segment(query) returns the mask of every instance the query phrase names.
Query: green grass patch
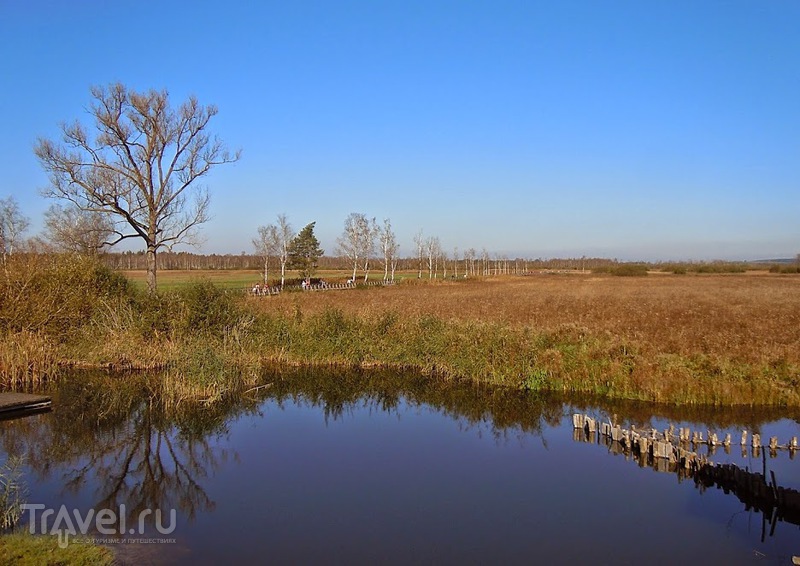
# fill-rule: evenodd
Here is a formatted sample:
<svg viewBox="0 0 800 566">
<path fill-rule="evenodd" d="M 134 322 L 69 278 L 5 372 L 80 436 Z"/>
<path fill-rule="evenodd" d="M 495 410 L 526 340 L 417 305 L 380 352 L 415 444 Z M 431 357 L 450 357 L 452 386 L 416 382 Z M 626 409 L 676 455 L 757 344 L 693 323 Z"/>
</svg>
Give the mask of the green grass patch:
<svg viewBox="0 0 800 566">
<path fill-rule="evenodd" d="M 71 543 L 65 548 L 59 548 L 57 536 L 36 536 L 26 533 L 17 533 L 0 536 L 0 563 L 22 566 L 65 565 L 78 566 L 99 566 L 110 565 L 114 563 L 114 555 L 108 548 L 92 544 Z"/>
</svg>

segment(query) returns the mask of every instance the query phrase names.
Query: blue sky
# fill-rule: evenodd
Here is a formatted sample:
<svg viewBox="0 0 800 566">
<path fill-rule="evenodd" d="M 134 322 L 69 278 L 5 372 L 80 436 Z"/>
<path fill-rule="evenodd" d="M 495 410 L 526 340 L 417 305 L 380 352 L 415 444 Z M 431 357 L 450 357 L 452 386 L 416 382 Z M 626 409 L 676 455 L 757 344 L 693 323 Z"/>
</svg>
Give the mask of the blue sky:
<svg viewBox="0 0 800 566">
<path fill-rule="evenodd" d="M 404 254 L 413 255 L 411 239 L 418 230 L 440 239 L 445 249 L 485 248 L 493 253 L 531 257 L 597 256 L 647 260 L 794 257 L 800 247 L 800 1 L 484 1 L 456 0 L 222 2 L 0 0 L 0 168 L 3 172 L 0 197 L 15 196 L 37 232 L 49 202 L 38 194 L 47 181 L 31 150 L 38 136 L 57 137 L 59 122 L 86 119 L 90 86 L 120 81 L 135 89 L 167 89 L 176 105 L 191 94 L 220 108 L 211 128 L 232 148 L 244 150 L 240 162 L 219 168 L 205 180 L 212 191 L 212 220 L 203 227 L 205 253 L 249 253 L 257 228 L 285 212 L 297 230 L 313 220 L 323 247 L 330 253 L 350 211 L 392 220 Z"/>
</svg>

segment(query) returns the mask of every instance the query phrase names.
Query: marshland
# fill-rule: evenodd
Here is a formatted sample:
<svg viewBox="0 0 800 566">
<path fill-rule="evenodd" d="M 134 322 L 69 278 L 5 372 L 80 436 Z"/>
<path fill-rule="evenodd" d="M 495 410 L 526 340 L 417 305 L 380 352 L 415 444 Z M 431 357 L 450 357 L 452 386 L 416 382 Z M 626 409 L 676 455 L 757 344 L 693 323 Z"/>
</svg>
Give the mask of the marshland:
<svg viewBox="0 0 800 566">
<path fill-rule="evenodd" d="M 114 271 L 97 258 L 69 255 L 16 254 L 7 260 L 2 281 L 2 375 L 4 388 L 52 394 L 54 411 L 0 422 L 0 448 L 16 468 L 3 470 L 4 485 L 19 486 L 29 500 L 54 508 L 127 510 L 126 524 L 136 524 L 140 509 L 175 509 L 175 530 L 165 536 L 151 520 L 142 531 L 164 543 L 157 549 L 93 531 L 72 538 L 102 551 L 97 561 L 190 563 L 223 560 L 217 538 L 225 538 L 226 557 L 245 561 L 269 554 L 279 560 L 326 561 L 331 558 L 406 563 L 423 556 L 449 561 L 518 561 L 534 552 L 549 562 L 587 560 L 603 547 L 604 556 L 632 561 L 632 546 L 604 547 L 613 530 L 607 521 L 585 523 L 599 505 L 632 536 L 644 539 L 651 528 L 676 530 L 696 556 L 736 563 L 756 554 L 775 564 L 795 552 L 799 526 L 778 520 L 687 478 L 680 487 L 644 470 L 662 468 L 646 458 L 636 466 L 573 439 L 570 416 L 574 411 L 641 428 L 680 424 L 737 435 L 742 429 L 787 440 L 797 434 L 800 333 L 800 277 L 766 270 L 709 274 L 652 268 L 645 276 L 621 277 L 609 271 L 543 270 L 481 277 L 420 279 L 414 272 L 400 272 L 394 284 L 311 291 L 288 286 L 278 295 L 256 296 L 249 292 L 260 272 L 240 270 L 162 271 L 160 292 L 147 293 L 143 273 Z M 784 487 L 797 489 L 795 453 L 783 450 L 763 462 Z M 757 453 L 737 450 L 710 454 L 717 461 L 754 469 L 761 465 Z M 28 552 L 25 539 L 5 538 L 0 548 L 8 556 Z M 559 541 L 563 530 L 581 532 L 582 543 L 565 548 Z M 331 269 L 318 275 L 331 283 L 348 276 Z M 685 505 L 704 511 L 688 522 Z M 20 501 L 21 493 L 6 489 L 5 501 Z M 10 503 L 9 516 L 30 525 Z M 297 545 L 313 530 L 313 542 Z M 631 506 L 628 498 L 649 503 Z"/>
<path fill-rule="evenodd" d="M 166 369 L 186 374 L 181 395 L 196 385 L 200 392 L 230 390 L 228 381 L 256 384 L 254 376 L 264 364 L 329 365 L 358 368 L 383 367 L 417 371 L 436 379 L 459 379 L 520 390 L 581 393 L 667 404 L 800 406 L 800 277 L 761 270 L 741 273 L 680 275 L 660 270 L 643 277 L 620 277 L 609 273 L 533 271 L 518 275 L 437 279 L 400 276 L 393 285 L 320 292 L 302 292 L 295 288 L 267 298 L 246 293 L 259 274 L 245 271 L 185 272 L 162 276 L 167 289 L 157 294 L 146 294 L 136 275 L 113 271 L 95 259 L 66 255 L 22 255 L 11 258 L 6 266 L 0 322 L 3 326 L 2 377 L 4 384 L 22 386 L 58 376 L 62 367 L 101 367 L 123 369 Z M 344 273 L 329 272 L 328 280 L 345 279 Z"/>
</svg>

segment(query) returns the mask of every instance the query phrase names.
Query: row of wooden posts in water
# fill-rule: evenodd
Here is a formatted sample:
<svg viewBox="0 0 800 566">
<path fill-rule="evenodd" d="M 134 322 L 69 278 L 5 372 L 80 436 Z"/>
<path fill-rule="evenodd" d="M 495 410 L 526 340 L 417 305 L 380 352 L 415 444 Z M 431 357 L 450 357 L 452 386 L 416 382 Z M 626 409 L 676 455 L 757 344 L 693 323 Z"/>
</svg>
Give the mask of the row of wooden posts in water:
<svg viewBox="0 0 800 566">
<path fill-rule="evenodd" d="M 599 435 L 620 443 L 624 447 L 635 449 L 641 453 L 649 453 L 656 458 L 664 458 L 676 462 L 688 460 L 685 466 L 694 461 L 703 461 L 708 458 L 694 451 L 688 450 L 686 446 L 697 447 L 705 445 L 709 448 L 709 454 L 713 455 L 715 447 L 724 447 L 728 453 L 732 444 L 732 435 L 728 432 L 722 440 L 709 430 L 705 433 L 685 427 L 675 428 L 673 424 L 663 431 L 652 429 L 638 431 L 633 425 L 629 430 L 608 422 L 602 422 L 582 414 L 573 414 L 573 425 L 574 429 L 583 429 L 587 435 Z M 780 444 L 777 436 L 770 437 L 767 446 L 762 445 L 761 435 L 757 433 L 750 435 L 744 429 L 738 444 L 745 450 L 752 446 L 754 457 L 760 457 L 761 449 L 768 448 L 771 457 L 777 457 L 777 450 L 788 450 L 791 460 L 799 449 L 797 436 L 793 437 L 785 444 Z"/>
<path fill-rule="evenodd" d="M 788 450 L 790 459 L 794 459 L 798 446 L 797 437 L 792 437 L 787 444 L 779 444 L 777 437 L 771 437 L 766 448 L 762 446 L 760 434 L 743 432 L 739 443 L 745 456 L 751 447 L 753 456 L 762 460 L 762 473 L 755 473 L 746 468 L 742 469 L 734 464 L 715 464 L 707 458 L 721 445 L 729 453 L 732 442 L 731 434 L 727 434 L 721 441 L 715 433 L 706 430 L 706 435 L 688 428 L 675 429 L 673 425 L 663 431 L 652 429 L 638 431 L 632 426 L 628 429 L 579 414 L 573 414 L 574 439 L 583 442 L 604 443 L 614 452 L 637 457 L 640 466 L 651 466 L 658 471 L 678 473 L 679 480 L 690 476 L 700 490 L 715 486 L 728 493 L 732 492 L 745 504 L 747 509 L 753 508 L 762 513 L 762 541 L 769 525 L 771 537 L 778 520 L 800 525 L 800 491 L 779 486 L 774 471 L 770 471 L 770 479 L 767 480 L 766 454 L 768 448 L 771 458 L 777 457 L 777 450 Z M 697 453 L 696 449 L 704 445 L 708 447 L 708 454 Z"/>
</svg>

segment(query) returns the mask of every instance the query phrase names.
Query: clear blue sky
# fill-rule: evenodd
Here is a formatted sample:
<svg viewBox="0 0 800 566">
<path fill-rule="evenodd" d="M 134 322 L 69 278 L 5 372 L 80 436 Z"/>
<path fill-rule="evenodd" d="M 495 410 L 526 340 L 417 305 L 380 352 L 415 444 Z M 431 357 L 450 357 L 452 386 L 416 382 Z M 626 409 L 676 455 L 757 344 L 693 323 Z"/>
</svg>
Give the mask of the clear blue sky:
<svg viewBox="0 0 800 566">
<path fill-rule="evenodd" d="M 345 0 L 224 2 L 0 0 L 0 168 L 3 172 L 0 197 L 15 195 L 37 233 L 48 202 L 37 191 L 48 182 L 31 151 L 38 136 L 57 137 L 59 122 L 86 118 L 90 85 L 120 81 L 136 89 L 167 88 L 176 105 L 191 94 L 220 108 L 212 128 L 230 147 L 243 149 L 242 161 L 218 169 L 206 180 L 212 191 L 212 221 L 204 225 L 205 253 L 249 252 L 257 228 L 285 212 L 296 229 L 314 220 L 323 247 L 330 253 L 350 211 L 393 220 L 403 254 L 413 255 L 411 239 L 419 229 L 440 239 L 445 249 L 474 247 L 496 253 L 531 257 L 596 256 L 652 260 L 793 257 L 800 249 L 800 4 L 797 0 L 662 1 Z"/>
</svg>

